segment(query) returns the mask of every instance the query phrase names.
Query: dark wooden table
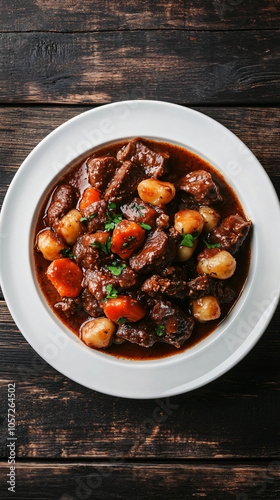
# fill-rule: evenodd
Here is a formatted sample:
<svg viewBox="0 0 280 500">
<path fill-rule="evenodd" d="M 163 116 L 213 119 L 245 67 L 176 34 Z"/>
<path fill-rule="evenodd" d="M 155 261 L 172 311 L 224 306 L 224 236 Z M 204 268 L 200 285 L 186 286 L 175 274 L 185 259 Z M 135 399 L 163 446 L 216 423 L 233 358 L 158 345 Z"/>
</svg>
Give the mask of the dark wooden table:
<svg viewBox="0 0 280 500">
<path fill-rule="evenodd" d="M 193 107 L 224 124 L 246 143 L 257 156 L 278 190 L 280 186 L 279 151 L 280 5 L 278 0 L 183 0 L 171 1 L 102 0 L 67 1 L 49 0 L 4 0 L 1 15 L 1 72 L 0 76 L 1 180 L 1 202 L 16 171 L 26 156 L 43 137 L 66 120 L 90 108 L 112 101 L 137 98 L 165 100 Z M 202 389 L 166 400 L 126 400 L 100 394 L 84 388 L 61 375 L 42 360 L 27 343 L 13 322 L 2 296 L 1 307 L 1 498 L 48 500 L 119 499 L 191 499 L 280 499 L 279 419 L 280 415 L 279 387 L 279 309 L 260 341 L 249 355 L 227 374 Z M 7 492 L 7 385 L 16 383 L 17 444 L 16 493 Z"/>
</svg>

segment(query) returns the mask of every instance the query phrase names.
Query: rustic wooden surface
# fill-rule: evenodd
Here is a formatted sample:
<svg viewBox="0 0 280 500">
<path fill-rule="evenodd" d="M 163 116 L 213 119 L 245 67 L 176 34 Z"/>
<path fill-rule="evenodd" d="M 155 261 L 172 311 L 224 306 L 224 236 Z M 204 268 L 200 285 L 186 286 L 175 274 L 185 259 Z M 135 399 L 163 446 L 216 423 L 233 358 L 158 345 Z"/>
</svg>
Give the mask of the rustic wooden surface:
<svg viewBox="0 0 280 500">
<path fill-rule="evenodd" d="M 245 359 L 224 376 L 199 390 L 165 400 L 124 400 L 91 391 L 67 379 L 48 365 L 32 350 L 16 327 L 0 294 L 1 348 L 0 382 L 1 405 L 0 426 L 0 499 L 40 500 L 125 499 L 185 499 L 192 498 L 254 500 L 278 499 L 280 495 L 279 421 L 280 406 L 279 395 L 279 309 L 260 341 Z M 26 156 L 43 137 L 66 120 L 96 105 L 117 100 L 140 98 L 160 99 L 191 106 L 224 124 L 246 143 L 261 162 L 276 188 L 280 193 L 279 156 L 280 117 L 279 106 L 280 59 L 279 55 L 280 3 L 272 0 L 160 1 L 87 0 L 83 2 L 44 0 L 4 1 L 0 24 L 1 54 L 0 97 L 1 164 L 0 204 L 16 171 Z M 17 485 L 15 494 L 7 492 L 7 385 L 10 381 L 17 384 Z"/>
</svg>

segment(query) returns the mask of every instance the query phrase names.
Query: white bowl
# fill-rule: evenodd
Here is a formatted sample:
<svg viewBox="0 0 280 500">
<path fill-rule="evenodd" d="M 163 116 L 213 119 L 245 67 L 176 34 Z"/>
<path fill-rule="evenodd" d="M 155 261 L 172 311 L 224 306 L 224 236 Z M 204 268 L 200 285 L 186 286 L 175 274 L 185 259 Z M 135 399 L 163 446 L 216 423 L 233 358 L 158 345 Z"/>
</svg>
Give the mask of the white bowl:
<svg viewBox="0 0 280 500">
<path fill-rule="evenodd" d="M 173 104 L 155 101 L 127 101 L 107 105 L 85 112 L 70 120 L 49 134 L 31 153 L 25 160 L 12 181 L 4 202 L 1 217 L 1 272 L 3 291 L 10 311 L 19 329 L 38 354 L 64 375 L 89 388 L 112 395 L 131 398 L 150 398 L 170 396 L 192 390 L 209 382 L 227 371 L 247 354 L 263 333 L 273 314 L 278 302 L 280 285 L 279 249 L 280 245 L 280 213 L 278 199 L 269 178 L 260 164 L 251 152 L 234 134 L 212 119 L 196 111 Z M 136 136 L 140 136 L 179 145 L 197 154 L 218 169 L 235 191 L 247 215 L 253 221 L 252 255 L 249 275 L 243 294 L 230 314 L 214 332 L 194 347 L 171 357 L 149 361 L 138 361 L 119 359 L 88 348 L 69 330 L 61 323 L 48 306 L 36 280 L 33 262 L 33 246 L 34 230 L 39 208 L 50 189 L 64 172 L 68 164 L 86 151 Z"/>
</svg>

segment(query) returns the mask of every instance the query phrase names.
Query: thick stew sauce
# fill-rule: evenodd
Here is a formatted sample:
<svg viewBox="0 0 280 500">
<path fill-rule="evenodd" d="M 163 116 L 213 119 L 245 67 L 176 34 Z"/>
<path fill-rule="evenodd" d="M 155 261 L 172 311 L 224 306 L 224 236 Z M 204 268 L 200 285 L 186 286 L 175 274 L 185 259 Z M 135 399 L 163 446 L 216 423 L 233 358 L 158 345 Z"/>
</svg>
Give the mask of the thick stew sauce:
<svg viewBox="0 0 280 500">
<path fill-rule="evenodd" d="M 168 356 L 189 348 L 210 334 L 229 313 L 242 292 L 248 272 L 250 260 L 250 234 L 251 223 L 246 217 L 239 201 L 231 188 L 214 168 L 196 155 L 178 146 L 139 138 L 100 149 L 75 165 L 56 185 L 45 201 L 38 218 L 34 246 L 34 255 L 37 277 L 42 291 L 54 313 L 91 348 L 98 349 L 115 356 L 133 359 L 151 359 Z"/>
</svg>

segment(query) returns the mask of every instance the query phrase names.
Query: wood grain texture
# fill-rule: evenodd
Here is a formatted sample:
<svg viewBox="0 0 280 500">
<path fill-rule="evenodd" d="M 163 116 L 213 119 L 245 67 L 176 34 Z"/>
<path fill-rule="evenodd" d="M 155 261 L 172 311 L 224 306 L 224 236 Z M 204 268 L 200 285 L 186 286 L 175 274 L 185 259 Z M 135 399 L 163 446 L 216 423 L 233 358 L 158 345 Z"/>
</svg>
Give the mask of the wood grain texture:
<svg viewBox="0 0 280 500">
<path fill-rule="evenodd" d="M 122 463 L 110 464 L 101 463 L 91 464 L 76 463 L 70 464 L 61 463 L 53 464 L 48 464 L 32 462 L 23 464 L 17 464 L 16 475 L 17 486 L 15 494 L 8 492 L 5 485 L 7 469 L 6 464 L 0 464 L 0 476 L 2 480 L 0 491 L 2 499 L 29 500 L 77 500 L 90 499 L 109 500 L 134 498 L 132 500 L 167 500 L 172 498 L 179 500 L 206 498 L 210 500 L 278 500 L 280 493 L 280 461 L 269 461 L 260 465 L 256 464 L 240 465 L 235 463 L 218 465 L 176 464 L 127 464 L 124 459 Z"/>
<path fill-rule="evenodd" d="M 138 3 L 133 0 L 115 0 L 111 1 L 97 0 L 86 0 L 79 2 L 72 0 L 65 2 L 57 2 L 57 0 L 24 0 L 14 0 L 12 4 L 5 1 L 1 13 L 1 31 L 61 31 L 65 32 L 74 31 L 123 30 L 148 29 L 240 29 L 273 28 L 280 27 L 280 13 L 279 2 L 272 0 L 215 0 L 210 1 L 200 0 L 178 0 L 174 2 L 167 0 L 156 1 L 144 0 Z"/>
<path fill-rule="evenodd" d="M 197 31 L 183 32 L 185 31 L 165 31 L 106 32 L 65 34 L 57 33 L 5 33 L 0 36 L 0 49 L 3 55 L 0 70 L 0 102 L 21 103 L 35 102 L 42 103 L 104 103 L 116 100 L 139 98 L 169 100 L 190 105 L 209 104 L 229 104 L 279 103 L 280 59 L 280 31 L 201 32 Z"/>
<path fill-rule="evenodd" d="M 279 355 L 280 351 L 279 330 L 280 308 L 262 338 L 250 353 L 232 370 L 217 380 L 198 390 L 168 399 L 152 400 L 126 400 L 101 394 L 82 387 L 55 371 L 35 353 L 15 327 L 4 303 L 0 307 L 1 329 L 0 349 L 3 354 L 0 372 L 0 398 L 3 402 L 2 421 L 0 428 L 1 457 L 7 456 L 5 406 L 8 382 L 16 383 L 17 442 L 17 454 L 19 458 L 33 459 L 44 458 L 61 459 L 78 457 L 115 460 L 124 457 L 128 461 L 132 459 L 175 459 L 268 458 L 273 459 L 279 457 L 279 444 L 278 440 L 280 403 L 279 396 Z"/>
</svg>

